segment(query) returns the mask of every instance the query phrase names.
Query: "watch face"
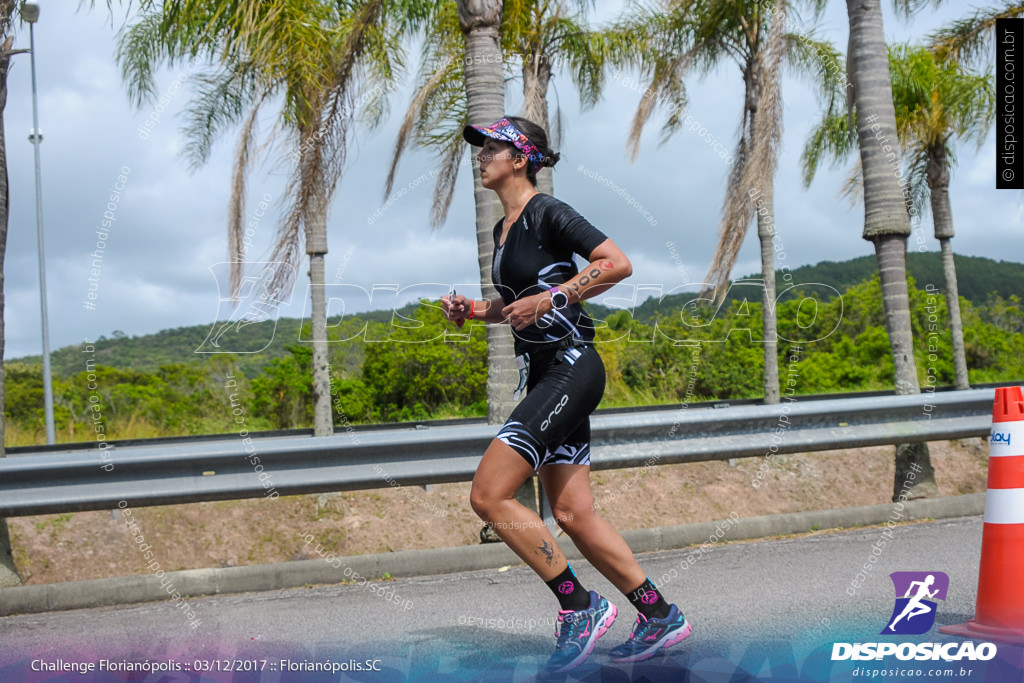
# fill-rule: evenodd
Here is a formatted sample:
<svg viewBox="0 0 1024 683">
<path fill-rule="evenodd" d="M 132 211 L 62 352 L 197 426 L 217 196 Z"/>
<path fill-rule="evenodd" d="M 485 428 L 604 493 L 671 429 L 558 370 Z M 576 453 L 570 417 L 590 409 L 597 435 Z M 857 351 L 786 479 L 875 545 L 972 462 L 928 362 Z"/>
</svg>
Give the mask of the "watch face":
<svg viewBox="0 0 1024 683">
<path fill-rule="evenodd" d="M 552 303 L 553 307 L 560 310 L 568 306 L 568 295 L 564 292 L 558 291 L 552 293 Z"/>
</svg>

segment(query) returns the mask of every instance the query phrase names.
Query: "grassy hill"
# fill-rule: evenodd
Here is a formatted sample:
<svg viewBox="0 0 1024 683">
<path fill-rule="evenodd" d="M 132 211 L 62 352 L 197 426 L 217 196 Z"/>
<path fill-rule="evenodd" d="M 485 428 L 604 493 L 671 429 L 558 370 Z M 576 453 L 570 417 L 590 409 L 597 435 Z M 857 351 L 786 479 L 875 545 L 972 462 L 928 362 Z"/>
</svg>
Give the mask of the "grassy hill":
<svg viewBox="0 0 1024 683">
<path fill-rule="evenodd" d="M 210 354 L 196 353 L 211 332 L 212 324 L 169 329 L 147 335 L 100 338 L 94 345 L 96 363 L 112 367 L 151 372 L 166 364 L 195 362 L 210 358 Z M 1024 264 L 969 256 L 956 256 L 960 295 L 977 305 L 985 303 L 991 295 L 1024 297 Z M 252 378 L 272 359 L 288 356 L 286 345 L 295 343 L 300 337 L 300 319 L 282 318 L 275 322 L 269 321 L 248 325 L 245 334 L 233 337 L 233 343 L 245 345 L 235 357 L 239 371 Z M 873 254 L 842 262 L 824 261 L 792 270 L 792 284 L 824 283 L 841 292 L 855 284 L 868 279 L 877 271 L 877 263 Z M 913 253 L 908 256 L 908 271 L 920 288 L 929 283 L 944 290 L 940 258 L 937 252 Z M 659 300 L 650 298 L 635 309 L 634 316 L 638 321 L 650 321 L 657 317 L 677 313 L 685 302 L 694 298 L 694 294 L 680 294 Z M 69 376 L 82 370 L 81 345 L 61 348 L 52 352 L 51 361 L 54 375 Z M 358 330 L 366 320 L 386 323 L 392 319 L 392 311 L 373 311 L 360 314 L 345 322 Z M 759 302 L 757 285 L 735 287 L 726 298 L 725 306 L 744 296 Z M 587 306 L 592 315 L 603 320 L 615 310 L 588 301 Z M 39 364 L 41 356 L 35 355 L 6 361 Z M 409 304 L 397 312 L 410 317 L 417 304 Z M 740 280 L 759 279 L 759 273 Z M 336 324 L 339 319 L 332 319 L 328 325 Z M 776 280 L 783 283 L 781 271 Z"/>
<path fill-rule="evenodd" d="M 1024 264 L 1008 261 L 996 261 L 987 258 L 956 255 L 959 295 L 977 305 L 985 304 L 993 294 L 1005 298 L 1014 295 L 1024 298 Z M 825 261 L 791 270 L 792 279 L 784 282 L 782 271 L 776 271 L 777 291 L 782 291 L 785 284 L 806 285 L 821 283 L 841 292 L 856 284 L 867 280 L 877 272 L 877 259 L 873 254 L 841 262 Z M 931 283 L 941 291 L 945 291 L 945 281 L 942 273 L 941 258 L 939 252 L 908 253 L 907 272 L 920 289 Z M 660 301 L 650 297 L 633 311 L 635 319 L 648 322 L 663 316 L 677 314 L 685 303 L 697 297 L 693 293 L 667 296 Z M 727 309 L 733 301 L 742 301 L 745 296 L 752 301 L 760 302 L 760 291 L 757 285 L 734 285 L 722 305 Z M 605 317 L 615 310 L 588 302 L 587 307 L 598 317 Z M 823 299 L 831 299 L 828 287 L 818 287 L 814 292 Z M 761 280 L 760 272 L 732 281 L 736 283 L 745 280 Z"/>
</svg>

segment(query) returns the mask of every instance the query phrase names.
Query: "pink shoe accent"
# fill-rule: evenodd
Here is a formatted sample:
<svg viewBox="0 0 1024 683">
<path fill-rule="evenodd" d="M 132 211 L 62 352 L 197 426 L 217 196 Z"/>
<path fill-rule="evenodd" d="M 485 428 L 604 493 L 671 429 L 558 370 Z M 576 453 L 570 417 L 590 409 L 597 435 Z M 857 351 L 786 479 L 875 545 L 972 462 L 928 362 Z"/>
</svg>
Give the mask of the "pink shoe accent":
<svg viewBox="0 0 1024 683">
<path fill-rule="evenodd" d="M 555 633 L 556 638 L 559 634 L 559 625 L 564 619 L 568 615 L 574 612 L 571 610 L 561 610 L 561 608 L 558 612 L 558 616 L 556 620 L 555 629 Z"/>
<path fill-rule="evenodd" d="M 690 635 L 692 631 L 692 626 L 685 620 L 683 629 L 680 630 L 677 635 L 667 641 L 662 647 L 667 647 L 679 643 Z"/>
<path fill-rule="evenodd" d="M 645 623 L 647 620 L 642 613 L 638 613 L 636 622 L 639 624 Z M 636 626 L 634 626 L 634 630 L 630 634 L 628 640 L 632 640 L 636 631 Z"/>
<path fill-rule="evenodd" d="M 600 621 L 595 624 L 596 630 L 596 636 L 592 638 L 587 646 L 581 654 L 576 658 L 572 664 L 557 671 L 559 672 L 566 672 L 576 668 L 592 653 L 598 639 L 606 633 L 609 628 L 613 625 L 617 614 L 617 609 L 615 605 L 609 601 L 609 608 Z"/>
<path fill-rule="evenodd" d="M 660 650 L 676 644 L 687 638 L 692 633 L 692 625 L 685 619 L 683 628 L 660 644 L 654 644 L 650 650 L 639 656 L 622 658 L 612 660 L 618 662 L 636 662 L 645 660 L 650 658 Z M 644 640 L 649 640 L 649 637 Z"/>
<path fill-rule="evenodd" d="M 609 602 L 609 608 L 603 620 L 599 623 L 598 628 L 597 637 L 599 638 L 604 635 L 613 624 L 617 615 L 617 609 L 614 603 Z"/>
</svg>

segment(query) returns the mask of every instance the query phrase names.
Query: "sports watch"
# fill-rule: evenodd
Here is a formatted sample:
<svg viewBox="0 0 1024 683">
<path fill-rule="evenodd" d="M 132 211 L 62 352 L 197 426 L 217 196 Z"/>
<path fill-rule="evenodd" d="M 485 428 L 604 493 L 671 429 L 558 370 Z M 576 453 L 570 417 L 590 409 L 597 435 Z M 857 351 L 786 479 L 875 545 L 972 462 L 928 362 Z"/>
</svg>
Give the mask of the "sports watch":
<svg viewBox="0 0 1024 683">
<path fill-rule="evenodd" d="M 551 298 L 552 310 L 564 310 L 569 304 L 568 295 L 556 286 L 549 290 Z"/>
</svg>

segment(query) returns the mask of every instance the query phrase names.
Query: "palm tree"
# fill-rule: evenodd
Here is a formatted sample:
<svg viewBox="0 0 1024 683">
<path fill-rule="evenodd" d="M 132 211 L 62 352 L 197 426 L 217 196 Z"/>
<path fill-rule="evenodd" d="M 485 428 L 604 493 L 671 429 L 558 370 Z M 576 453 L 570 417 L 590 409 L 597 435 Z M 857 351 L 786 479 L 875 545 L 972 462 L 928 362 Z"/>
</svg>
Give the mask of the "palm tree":
<svg viewBox="0 0 1024 683">
<path fill-rule="evenodd" d="M 501 0 L 458 0 L 456 9 L 460 30 L 464 37 L 464 58 L 457 67 L 462 68 L 465 93 L 465 122 L 486 126 L 504 115 L 504 78 L 500 31 L 503 7 Z M 502 325 L 488 325 L 486 329 L 488 341 L 488 380 L 487 387 L 488 421 L 492 424 L 502 423 L 511 411 L 511 390 L 517 382 L 518 373 L 513 364 L 513 341 L 510 329 Z M 494 247 L 492 229 L 503 213 L 496 194 L 483 187 L 478 164 L 473 157 L 473 168 L 479 272 L 483 298 L 490 299 L 498 296 L 497 290 L 490 283 L 489 273 Z M 449 131 L 449 139 L 458 134 L 458 152 L 447 155 L 449 180 L 453 188 L 458 166 L 458 155 L 464 148 L 459 131 Z M 424 95 L 422 87 L 416 97 Z"/>
<path fill-rule="evenodd" d="M 157 65 L 204 58 L 220 67 L 198 77 L 198 92 L 187 113 L 188 157 L 194 168 L 208 160 L 214 141 L 226 130 L 241 123 L 241 133 L 236 152 L 229 212 L 229 257 L 233 264 L 232 291 L 237 294 L 244 259 L 242 249 L 247 175 L 256 156 L 256 126 L 260 112 L 268 103 L 282 101 L 278 125 L 291 149 L 292 173 L 286 192 L 287 205 L 271 259 L 276 265 L 269 295 L 275 301 L 291 287 L 303 247 L 309 257 L 312 306 L 314 433 L 318 436 L 332 433 L 327 351 L 324 260 L 327 249 L 326 223 L 330 202 L 344 165 L 347 135 L 354 119 L 352 103 L 361 83 L 373 79 L 390 82 L 402 57 L 397 37 L 422 8 L 414 2 L 395 3 L 376 0 L 336 3 L 288 0 L 272 3 L 230 0 L 143 0 L 140 18 L 122 35 L 117 54 L 130 95 L 138 106 L 155 95 L 153 72 Z M 378 88 L 366 108 L 370 111 L 387 92 Z"/>
<path fill-rule="evenodd" d="M 725 296 L 727 283 L 752 217 L 756 214 L 760 244 L 763 280 L 764 403 L 779 403 L 774 246 L 776 235 L 773 202 L 777 154 L 782 134 L 781 68 L 784 62 L 800 74 L 813 78 L 816 88 L 830 99 L 840 92 L 836 49 L 808 34 L 790 29 L 788 1 L 765 3 L 753 0 L 681 0 L 639 10 L 636 14 L 617 23 L 608 33 L 619 37 L 614 42 L 623 47 L 607 50 L 608 61 L 619 66 L 639 66 L 647 86 L 634 117 L 627 145 L 633 159 L 638 153 L 643 128 L 660 104 L 670 112 L 661 133 L 662 143 L 683 126 L 686 101 L 684 78 L 692 69 L 706 75 L 726 60 L 733 60 L 742 72 L 745 92 L 738 143 L 723 204 L 723 215 L 719 241 L 707 276 L 706 291 L 714 290 L 719 304 Z M 825 2 L 814 0 L 808 3 L 816 16 L 822 11 Z"/>
<path fill-rule="evenodd" d="M 929 46 L 939 60 L 951 59 L 966 65 L 979 65 L 990 60 L 994 40 L 996 21 L 1000 19 L 1010 19 L 1024 16 L 1024 2 L 1005 0 L 1002 6 L 978 9 L 973 15 L 956 21 L 951 24 L 936 31 L 929 35 Z"/>
<path fill-rule="evenodd" d="M 557 106 L 554 123 L 549 117 L 548 91 L 555 64 L 564 63 L 579 95 L 584 109 L 594 106 L 600 98 L 602 89 L 602 68 L 594 48 L 595 33 L 590 31 L 586 23 L 588 7 L 592 0 L 574 0 L 572 11 L 566 2 L 543 0 L 519 0 L 506 3 L 502 34 L 506 53 L 522 61 L 521 73 L 524 102 L 520 115 L 540 125 L 555 146 L 562 133 L 561 109 Z M 538 191 L 553 195 L 553 181 L 551 168 L 542 168 L 537 175 Z"/>
<path fill-rule="evenodd" d="M 491 76 L 499 94 L 503 108 L 505 65 L 521 59 L 524 106 L 521 115 L 541 125 L 548 132 L 561 126 L 550 126 L 547 93 L 554 63 L 566 63 L 585 106 L 591 106 L 600 96 L 600 67 L 591 56 L 588 31 L 582 22 L 588 2 L 578 0 L 575 14 L 568 12 L 567 4 L 521 0 L 504 3 L 499 19 L 499 53 L 469 53 L 470 42 L 453 38 L 453 30 L 462 17 L 461 4 L 458 9 L 443 1 L 427 25 L 424 56 L 420 67 L 417 90 L 403 119 L 385 188 L 385 195 L 390 194 L 401 155 L 412 145 L 435 150 L 440 164 L 431 213 L 431 225 L 436 228 L 444 222 L 451 203 L 455 184 L 467 148 L 460 133 L 467 122 L 492 122 L 505 113 L 475 119 L 466 108 L 471 69 L 490 64 L 499 67 Z M 496 425 L 504 421 L 515 405 L 509 398 L 519 376 L 511 365 L 511 335 L 506 329 L 488 328 L 489 369 L 488 380 L 488 421 Z M 493 249 L 492 229 L 501 214 L 499 202 L 493 198 L 495 215 L 481 226 L 479 209 L 477 236 L 482 288 L 486 297 L 498 296 L 490 283 L 490 266 Z M 550 194 L 554 191 L 550 168 L 538 172 L 538 190 Z"/>
<path fill-rule="evenodd" d="M 897 141 L 897 130 L 881 11 L 879 0 L 847 0 L 850 29 L 847 64 L 852 94 L 848 105 L 855 112 L 864 190 L 865 218 L 863 237 L 874 244 L 879 267 L 886 321 L 895 370 L 896 394 L 920 393 L 914 357 L 906 274 L 906 244 L 910 229 L 909 215 L 900 185 L 890 166 L 889 151 L 883 151 L 884 140 Z M 904 489 L 909 489 L 909 497 L 933 496 L 937 489 L 927 443 L 897 444 L 893 501 L 897 500 Z"/>
<path fill-rule="evenodd" d="M 504 79 L 500 29 L 503 9 L 502 0 L 458 0 L 456 8 L 459 28 L 464 40 L 462 44 L 443 37 L 451 23 L 451 3 L 442 1 L 436 19 L 428 25 L 428 53 L 439 59 L 440 69 L 427 75 L 405 117 L 385 192 L 389 193 L 405 137 L 416 118 L 411 113 L 417 106 L 421 109 L 430 98 L 454 103 L 453 112 L 446 117 L 457 127 L 429 134 L 444 142 L 443 171 L 438 181 L 438 191 L 447 188 L 448 196 L 435 192 L 433 216 L 443 221 L 453 191 L 460 160 L 465 148 L 461 133 L 463 124 L 487 125 L 504 115 Z M 511 330 L 503 325 L 487 325 L 488 371 L 487 390 L 488 424 L 503 423 L 514 407 L 509 395 L 518 380 L 518 372 L 512 363 L 513 345 Z M 490 280 L 490 265 L 493 253 L 493 227 L 503 213 L 497 194 L 484 188 L 475 155 L 471 155 L 474 181 L 479 273 L 483 299 L 493 299 L 499 295 Z M 537 509 L 535 486 L 531 477 L 517 492 L 516 497 L 531 509 Z M 489 525 L 483 525 L 480 541 L 495 542 L 501 540 Z M 452 55 L 462 55 L 453 66 Z M 464 86 L 464 92 L 459 92 L 459 82 Z"/>
<path fill-rule="evenodd" d="M 3 116 L 7 98 L 7 79 L 11 56 L 26 51 L 21 49 L 13 49 L 13 35 L 11 35 L 18 3 L 13 0 L 0 0 L 0 458 L 5 457 L 5 390 L 3 360 L 3 350 L 5 337 L 4 318 L 4 264 L 9 217 L 9 191 L 5 136 Z M 19 585 L 21 580 L 13 559 L 7 522 L 5 518 L 0 518 L 0 587 Z"/>
<path fill-rule="evenodd" d="M 973 140 L 980 146 L 984 141 L 995 115 L 994 91 L 989 78 L 967 71 L 954 61 L 939 62 L 927 48 L 899 45 L 889 49 L 889 60 L 897 131 L 902 152 L 909 158 L 907 171 L 908 191 L 916 206 L 923 207 L 925 198 L 930 200 L 935 236 L 940 242 L 951 328 L 956 388 L 969 389 L 955 266 L 950 241 L 954 234 L 948 190 L 949 173 L 956 160 L 952 142 Z M 809 185 L 822 158 L 827 155 L 845 159 L 853 150 L 855 142 L 848 126 L 848 116 L 828 111 L 812 132 L 803 154 L 805 185 Z M 856 186 L 856 178 L 846 186 L 851 190 Z"/>
</svg>

